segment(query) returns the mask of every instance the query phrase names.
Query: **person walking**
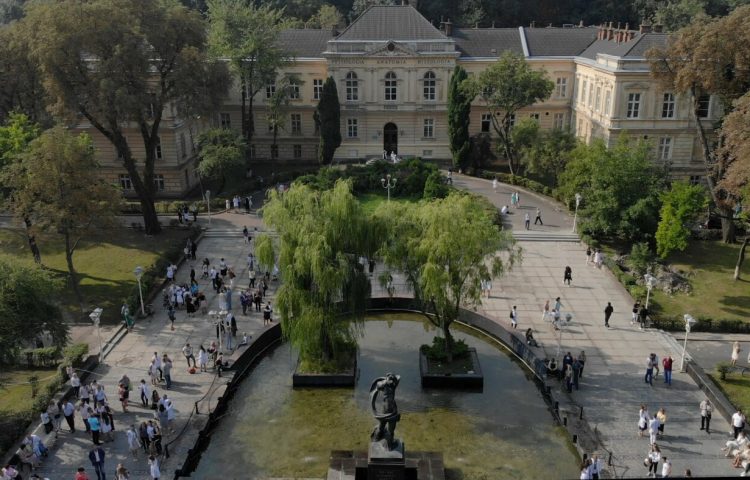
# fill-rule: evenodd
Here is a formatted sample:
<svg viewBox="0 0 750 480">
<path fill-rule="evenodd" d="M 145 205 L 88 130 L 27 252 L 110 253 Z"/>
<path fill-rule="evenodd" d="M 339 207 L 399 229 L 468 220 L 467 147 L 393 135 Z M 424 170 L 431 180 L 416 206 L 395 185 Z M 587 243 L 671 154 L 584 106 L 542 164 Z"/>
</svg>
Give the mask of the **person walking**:
<svg viewBox="0 0 750 480">
<path fill-rule="evenodd" d="M 196 367 L 196 361 L 195 357 L 193 353 L 193 349 L 190 344 L 191 343 L 186 343 L 182 350 L 182 352 L 186 359 L 189 369 L 190 367 L 190 361 L 192 358 L 193 365 L 191 366 Z"/>
<path fill-rule="evenodd" d="M 672 469 L 672 465 L 670 460 L 665 456 L 663 457 L 662 458 L 662 470 L 661 474 L 662 478 L 667 478 L 671 477 Z"/>
<path fill-rule="evenodd" d="M 638 316 L 640 309 L 640 301 L 637 300 L 634 304 L 632 310 L 631 325 L 634 325 L 638 320 Z"/>
<path fill-rule="evenodd" d="M 658 410 L 656 416 L 659 421 L 658 431 L 658 435 L 664 435 L 665 426 L 667 419 L 667 417 L 665 409 L 663 407 Z"/>
<path fill-rule="evenodd" d="M 731 421 L 733 429 L 733 433 L 735 440 L 736 440 L 740 432 L 744 431 L 745 423 L 745 417 L 740 408 L 738 408 L 731 418 Z"/>
<path fill-rule="evenodd" d="M 104 449 L 98 446 L 93 448 L 89 451 L 89 459 L 91 462 L 91 464 L 94 468 L 94 472 L 96 472 L 96 476 L 97 480 L 107 480 L 107 476 L 104 472 Z"/>
<path fill-rule="evenodd" d="M 651 446 L 656 444 L 657 437 L 659 430 L 660 423 L 658 417 L 655 415 L 648 420 L 649 436 Z"/>
<path fill-rule="evenodd" d="M 649 470 L 648 476 L 655 478 L 658 470 L 658 464 L 661 460 L 661 453 L 659 448 L 656 444 L 652 444 L 650 453 L 647 458 L 648 462 L 647 462 Z"/>
<path fill-rule="evenodd" d="M 572 279 L 572 270 L 570 266 L 566 266 L 564 272 L 564 284 L 566 284 L 571 287 Z"/>
<path fill-rule="evenodd" d="M 580 362 L 577 357 L 573 362 L 571 366 L 572 370 L 572 383 L 576 390 L 579 390 L 579 382 L 581 370 L 581 366 Z"/>
<path fill-rule="evenodd" d="M 247 227 L 248 226 L 244 226 L 242 232 L 245 244 L 249 244 L 249 231 Z"/>
<path fill-rule="evenodd" d="M 510 315 L 511 325 L 513 329 L 516 329 L 518 324 L 518 318 L 517 307 L 514 305 L 511 310 Z"/>
<path fill-rule="evenodd" d="M 119 463 L 116 470 L 115 474 L 116 476 L 116 480 L 129 480 L 129 472 L 125 466 L 121 463 Z"/>
<path fill-rule="evenodd" d="M 543 227 L 543 223 L 541 217 L 541 211 L 538 207 L 536 210 L 536 214 L 535 218 L 534 225 L 537 225 L 537 223 L 541 224 Z"/>
<path fill-rule="evenodd" d="M 63 415 L 69 427 L 71 433 L 75 433 L 75 419 L 74 415 L 75 413 L 75 407 L 69 398 L 63 406 Z"/>
<path fill-rule="evenodd" d="M 665 381 L 663 382 L 670 386 L 671 386 L 672 382 L 672 378 L 673 360 L 671 354 L 662 359 L 662 363 L 664 374 Z"/>
<path fill-rule="evenodd" d="M 560 297 L 556 297 L 555 302 L 554 311 L 555 311 L 559 313 L 560 312 L 563 305 L 561 302 Z"/>
<path fill-rule="evenodd" d="M 159 480 L 161 476 L 160 472 L 159 461 L 153 454 L 149 458 L 149 470 L 152 480 Z"/>
<path fill-rule="evenodd" d="M 614 311 L 614 309 L 610 302 L 609 301 L 606 307 L 605 306 L 604 313 L 605 327 L 608 328 L 610 327 L 609 322 L 610 319 Z"/>
<path fill-rule="evenodd" d="M 653 372 L 654 366 L 653 359 L 654 358 L 649 355 L 647 359 L 646 368 L 646 372 L 644 378 L 645 383 L 647 383 L 652 386 L 653 386 Z"/>
<path fill-rule="evenodd" d="M 135 428 L 135 426 L 131 424 L 129 428 L 126 433 L 129 449 L 134 458 L 137 458 L 137 454 L 141 447 L 139 439 L 139 435 Z"/>
<path fill-rule="evenodd" d="M 643 436 L 648 427 L 648 423 L 649 415 L 647 406 L 645 404 L 641 404 L 639 412 L 638 428 L 639 432 L 639 437 Z"/>
<path fill-rule="evenodd" d="M 731 364 L 733 367 L 736 366 L 736 362 L 738 361 L 740 352 L 741 351 L 740 344 L 737 340 L 733 344 L 731 356 Z"/>
<path fill-rule="evenodd" d="M 525 212 L 524 220 L 525 228 L 526 230 L 530 230 L 530 216 L 528 212 L 526 214 Z"/>
<path fill-rule="evenodd" d="M 713 408 L 709 399 L 704 399 L 700 404 L 701 421 L 701 425 L 700 430 L 704 430 L 710 434 L 710 424 L 712 413 Z"/>
<path fill-rule="evenodd" d="M 148 406 L 150 394 L 150 387 L 146 383 L 144 379 L 141 379 L 139 385 L 139 391 L 140 397 L 142 404 L 142 406 L 147 408 Z"/>
<path fill-rule="evenodd" d="M 593 253 L 590 246 L 587 246 L 586 255 L 586 266 L 588 266 L 592 261 L 592 253 Z"/>
<path fill-rule="evenodd" d="M 543 312 L 542 321 L 546 321 L 548 316 L 550 315 L 550 301 L 551 300 L 547 299 L 543 307 Z"/>
<path fill-rule="evenodd" d="M 164 378 L 166 382 L 166 389 L 168 390 L 171 388 L 172 382 L 171 376 L 172 362 L 165 353 L 162 360 L 162 365 Z"/>
<path fill-rule="evenodd" d="M 579 354 L 577 358 L 578 361 L 580 365 L 579 376 L 579 378 L 582 378 L 585 365 L 587 358 L 585 353 L 586 352 L 582 350 Z"/>
<path fill-rule="evenodd" d="M 74 480 L 90 480 L 90 477 L 86 474 L 85 469 L 84 467 L 79 467 L 77 470 Z"/>
<path fill-rule="evenodd" d="M 208 357 L 207 353 L 203 345 L 200 345 L 198 354 L 198 358 L 199 368 L 201 372 L 203 372 L 207 371 L 207 367 Z"/>
<path fill-rule="evenodd" d="M 92 437 L 92 440 L 95 445 L 99 445 L 102 443 L 100 442 L 101 424 L 98 415 L 89 415 L 88 422 Z"/>
</svg>

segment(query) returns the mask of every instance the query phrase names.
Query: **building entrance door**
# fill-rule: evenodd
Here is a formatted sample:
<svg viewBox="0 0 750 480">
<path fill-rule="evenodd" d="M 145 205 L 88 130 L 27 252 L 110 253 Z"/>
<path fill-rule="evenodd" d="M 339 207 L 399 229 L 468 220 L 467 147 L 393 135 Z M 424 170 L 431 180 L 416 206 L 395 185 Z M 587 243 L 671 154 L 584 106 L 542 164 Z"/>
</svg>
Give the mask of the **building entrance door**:
<svg viewBox="0 0 750 480">
<path fill-rule="evenodd" d="M 384 149 L 387 153 L 389 156 L 392 152 L 398 154 L 398 131 L 397 126 L 393 123 L 387 123 L 384 127 L 383 133 L 384 141 Z"/>
</svg>

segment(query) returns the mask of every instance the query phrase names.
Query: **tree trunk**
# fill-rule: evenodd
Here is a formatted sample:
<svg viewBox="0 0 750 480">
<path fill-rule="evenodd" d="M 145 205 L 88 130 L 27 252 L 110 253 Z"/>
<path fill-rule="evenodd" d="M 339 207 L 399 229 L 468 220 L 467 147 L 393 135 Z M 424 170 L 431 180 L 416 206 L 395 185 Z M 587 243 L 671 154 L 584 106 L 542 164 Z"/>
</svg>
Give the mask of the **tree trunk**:
<svg viewBox="0 0 750 480">
<path fill-rule="evenodd" d="M 247 88 L 246 79 L 244 74 L 240 75 L 241 81 L 241 130 L 243 137 L 248 142 L 247 129 L 248 131 L 247 106 Z M 246 160 L 249 160 L 250 150 L 249 142 L 246 149 Z"/>
<path fill-rule="evenodd" d="M 83 296 L 80 290 L 78 276 L 73 264 L 73 252 L 71 248 L 71 242 L 70 235 L 67 231 L 64 233 L 65 243 L 65 253 L 67 265 L 70 277 L 70 283 L 80 307 L 82 318 L 86 313 Z"/>
<path fill-rule="evenodd" d="M 452 363 L 453 359 L 453 341 L 452 336 L 450 332 L 450 323 L 443 320 L 442 325 L 443 334 L 445 339 L 445 347 L 447 358 L 447 363 Z"/>
<path fill-rule="evenodd" d="M 31 233 L 31 228 L 32 224 L 30 218 L 26 217 L 25 216 L 24 221 L 26 232 L 27 240 L 32 254 L 34 258 L 35 263 L 41 264 L 41 255 L 35 239 L 35 235 Z"/>
<path fill-rule="evenodd" d="M 245 133 L 245 137 L 247 145 L 247 151 L 250 152 L 252 151 L 252 141 L 254 129 L 253 109 L 254 107 L 254 97 L 250 96 L 248 100 L 247 119 L 247 128 Z"/>
<path fill-rule="evenodd" d="M 722 237 L 722 241 L 728 244 L 732 244 L 736 243 L 736 227 L 733 218 L 733 213 L 732 209 L 724 208 L 717 208 L 721 215 Z"/>
<path fill-rule="evenodd" d="M 742 265 L 744 261 L 746 248 L 750 239 L 750 237 L 746 237 L 743 242 L 739 252 L 738 258 L 735 269 L 733 279 L 738 281 L 740 278 L 740 273 Z"/>
</svg>

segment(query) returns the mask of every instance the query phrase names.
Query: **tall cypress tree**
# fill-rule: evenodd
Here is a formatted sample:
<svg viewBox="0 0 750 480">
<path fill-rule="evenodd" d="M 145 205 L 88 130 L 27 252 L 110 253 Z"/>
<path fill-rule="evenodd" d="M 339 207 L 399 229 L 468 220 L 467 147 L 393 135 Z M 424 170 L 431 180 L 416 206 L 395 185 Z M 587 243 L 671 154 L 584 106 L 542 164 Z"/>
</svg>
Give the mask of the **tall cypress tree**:
<svg viewBox="0 0 750 480">
<path fill-rule="evenodd" d="M 340 145 L 342 140 L 340 129 L 340 106 L 336 84 L 332 77 L 328 77 L 323 86 L 322 93 L 315 114 L 315 120 L 319 128 L 320 140 L 318 154 L 319 162 L 323 164 L 331 164 L 335 151 Z"/>
<path fill-rule="evenodd" d="M 467 162 L 471 144 L 469 134 L 469 130 L 471 103 L 472 98 L 461 89 L 461 84 L 468 76 L 466 72 L 462 67 L 457 65 L 454 70 L 449 84 L 448 105 L 448 133 L 450 142 L 450 146 L 454 166 L 464 168 Z"/>
</svg>

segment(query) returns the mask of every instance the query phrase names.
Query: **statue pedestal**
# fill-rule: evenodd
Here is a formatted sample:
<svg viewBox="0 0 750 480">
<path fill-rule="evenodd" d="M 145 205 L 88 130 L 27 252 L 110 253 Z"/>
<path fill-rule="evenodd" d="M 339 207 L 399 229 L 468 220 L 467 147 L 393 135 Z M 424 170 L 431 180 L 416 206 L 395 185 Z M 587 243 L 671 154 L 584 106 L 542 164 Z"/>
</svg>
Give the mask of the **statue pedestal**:
<svg viewBox="0 0 750 480">
<path fill-rule="evenodd" d="M 367 480 L 405 480 L 406 474 L 406 467 L 404 453 L 404 445 L 400 440 L 395 439 L 393 449 L 388 449 L 385 440 L 370 443 L 368 453 Z"/>
</svg>

